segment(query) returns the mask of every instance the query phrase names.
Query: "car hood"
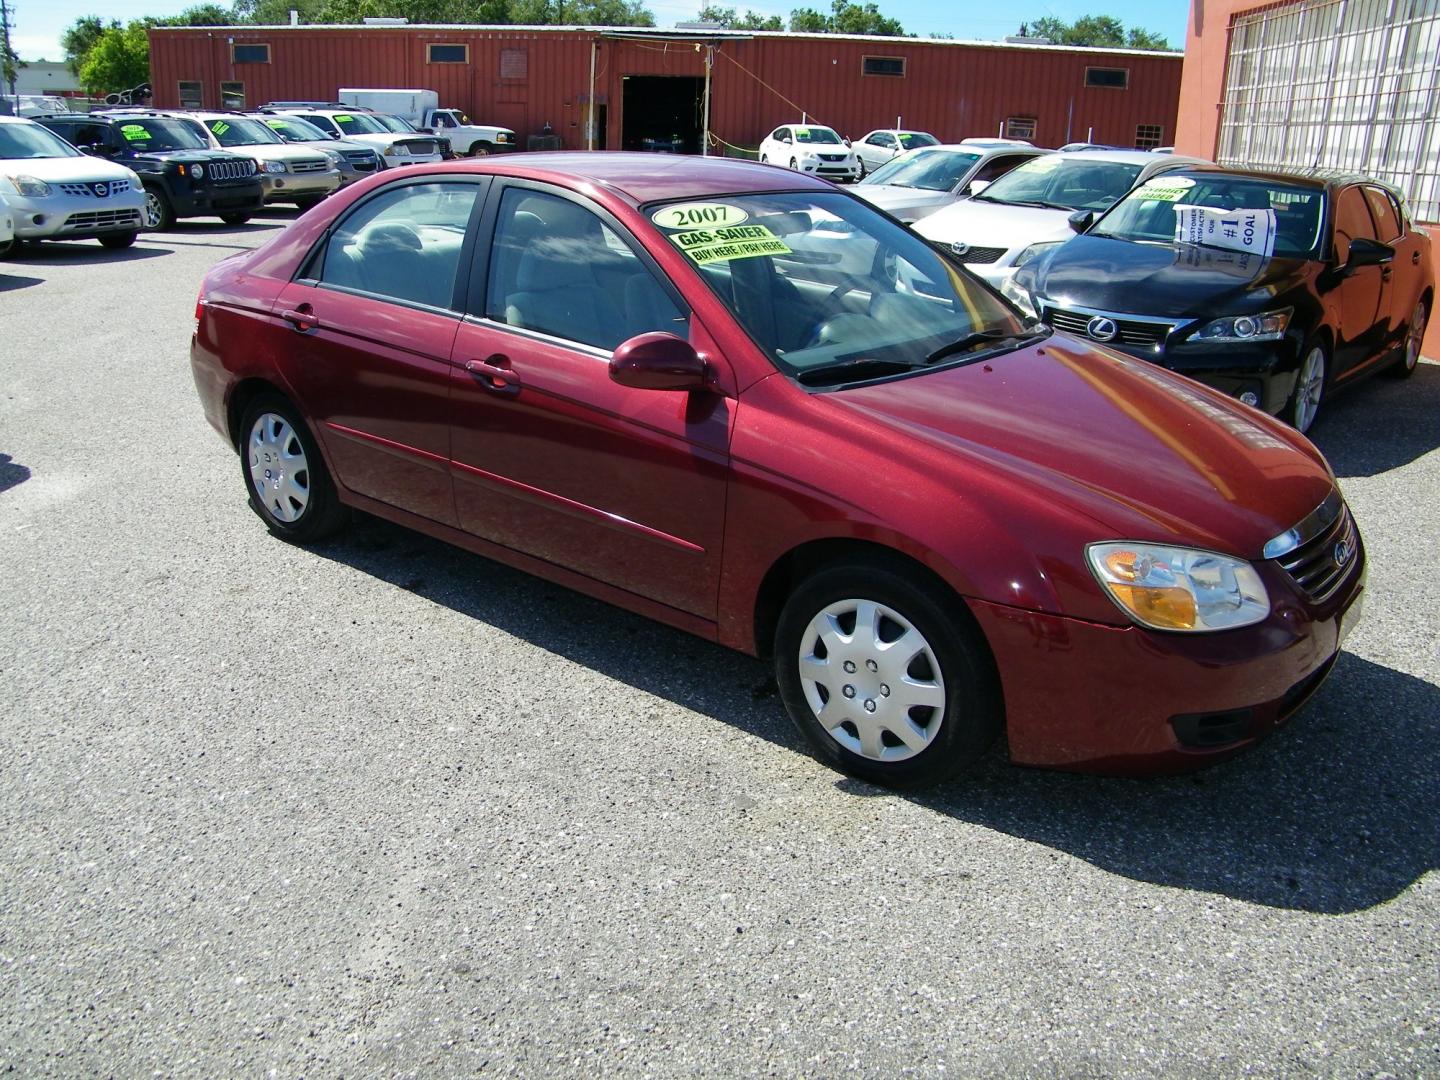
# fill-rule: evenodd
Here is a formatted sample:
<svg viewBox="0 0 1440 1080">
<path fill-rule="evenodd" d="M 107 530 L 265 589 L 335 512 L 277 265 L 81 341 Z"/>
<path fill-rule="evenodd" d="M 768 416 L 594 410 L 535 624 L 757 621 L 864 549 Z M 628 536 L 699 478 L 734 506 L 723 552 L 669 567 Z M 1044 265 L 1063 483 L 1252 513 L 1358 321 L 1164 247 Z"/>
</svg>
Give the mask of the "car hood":
<svg viewBox="0 0 1440 1080">
<path fill-rule="evenodd" d="M 1260 311 L 1321 270 L 1321 264 L 1310 260 L 1259 256 L 1185 244 L 1144 243 L 1085 235 L 1077 236 L 1036 264 L 1033 291 L 1062 306 L 1070 304 L 1103 310 L 1161 316 L 1195 317 Z"/>
<path fill-rule="evenodd" d="M 1153 364 L 1054 336 L 1036 347 L 924 375 L 830 393 L 825 399 L 835 408 L 855 411 L 897 436 L 896 449 L 917 442 L 943 448 L 954 469 L 954 490 L 999 501 L 1029 506 L 1027 513 L 1068 517 L 1079 543 L 1116 539 L 1182 544 L 1259 560 L 1264 544 L 1311 513 L 1334 489 L 1333 475 L 1317 450 L 1301 435 L 1269 417 Z"/>
<path fill-rule="evenodd" d="M 986 202 L 975 199 L 964 199 L 930 215 L 915 226 L 916 231 L 930 239 L 943 243 L 964 242 L 973 247 L 991 247 L 1009 249 L 1047 240 L 1062 240 L 1074 234 L 1068 224 L 1069 211 Z"/>
<path fill-rule="evenodd" d="M 130 179 L 136 174 L 123 165 L 101 158 L 83 156 L 27 159 L 0 159 L 0 171 L 7 175 L 29 175 L 46 182 L 65 183 L 82 183 L 88 181 Z"/>
<path fill-rule="evenodd" d="M 893 214 L 921 208 L 931 208 L 935 210 L 954 202 L 955 196 L 949 192 L 895 185 L 869 184 L 860 183 L 852 189 L 853 193 L 872 204 Z"/>
<path fill-rule="evenodd" d="M 225 150 L 260 160 L 291 162 L 325 160 L 324 155 L 314 148 L 291 144 L 258 143 L 226 147 Z"/>
<path fill-rule="evenodd" d="M 133 159 L 149 158 L 154 160 L 187 164 L 207 164 L 217 160 L 232 160 L 238 158 L 253 160 L 249 155 L 226 150 L 208 149 L 188 149 L 184 150 L 158 150 L 128 151 L 121 156 Z"/>
</svg>

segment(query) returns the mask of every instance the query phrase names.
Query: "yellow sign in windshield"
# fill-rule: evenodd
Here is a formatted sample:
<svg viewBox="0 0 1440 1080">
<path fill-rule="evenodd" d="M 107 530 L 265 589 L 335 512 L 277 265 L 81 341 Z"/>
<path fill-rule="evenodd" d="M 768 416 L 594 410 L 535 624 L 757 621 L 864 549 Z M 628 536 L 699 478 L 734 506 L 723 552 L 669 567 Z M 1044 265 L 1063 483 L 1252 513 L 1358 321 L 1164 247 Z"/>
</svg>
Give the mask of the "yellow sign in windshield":
<svg viewBox="0 0 1440 1080">
<path fill-rule="evenodd" d="M 791 249 L 766 227 L 761 225 L 742 225 L 731 227 L 675 233 L 669 237 L 697 264 L 702 265 L 713 262 L 764 256 L 791 254 Z"/>
</svg>

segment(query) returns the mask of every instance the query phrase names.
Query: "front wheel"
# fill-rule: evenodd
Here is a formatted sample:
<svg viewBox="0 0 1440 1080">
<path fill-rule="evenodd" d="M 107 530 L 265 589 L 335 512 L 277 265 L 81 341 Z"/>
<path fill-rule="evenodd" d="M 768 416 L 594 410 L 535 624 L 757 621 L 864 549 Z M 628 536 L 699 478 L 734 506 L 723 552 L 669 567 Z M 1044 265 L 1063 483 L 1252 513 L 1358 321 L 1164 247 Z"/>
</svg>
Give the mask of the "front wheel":
<svg viewBox="0 0 1440 1080">
<path fill-rule="evenodd" d="M 22 242 L 17 238 L 13 237 L 6 240 L 0 240 L 0 259 L 6 259 L 15 257 L 20 254 Z"/>
<path fill-rule="evenodd" d="M 768 156 L 764 154 L 761 154 L 759 160 L 760 163 L 764 164 L 768 164 L 769 162 Z"/>
<path fill-rule="evenodd" d="M 241 226 L 245 224 L 250 220 L 252 215 L 248 213 L 227 213 L 219 215 L 221 221 L 226 224 L 232 226 Z"/>
<path fill-rule="evenodd" d="M 314 439 L 292 404 L 277 395 L 262 395 L 249 405 L 242 419 L 240 457 L 250 505 L 272 533 L 291 542 L 302 543 L 317 540 L 336 532 L 349 516 L 338 495 Z"/>
<path fill-rule="evenodd" d="M 480 157 L 489 156 L 492 152 L 492 145 L 487 142 L 478 142 L 472 145 L 470 152 L 470 157 Z"/>
<path fill-rule="evenodd" d="M 137 232 L 118 233 L 101 236 L 99 240 L 102 246 L 108 249 L 123 249 L 131 247 L 136 241 L 138 236 Z"/>
<path fill-rule="evenodd" d="M 142 214 L 144 228 L 153 231 L 166 231 L 174 227 L 176 218 L 172 205 L 164 192 L 154 187 L 146 187 L 144 208 Z"/>
<path fill-rule="evenodd" d="M 792 157 L 790 160 L 789 167 L 792 170 L 799 171 L 799 167 L 798 160 Z"/>
<path fill-rule="evenodd" d="M 787 711 L 824 763 L 864 780 L 891 787 L 918 787 L 947 780 L 981 755 L 1001 727 L 1003 710 L 989 650 L 959 598 L 937 597 L 938 588 L 915 572 L 878 561 L 834 565 L 805 580 L 787 600 L 778 622 L 775 640 L 776 679 Z"/>
<path fill-rule="evenodd" d="M 1424 302 L 1419 301 L 1413 311 L 1407 328 L 1404 355 L 1399 363 L 1391 365 L 1387 370 L 1394 378 L 1407 378 L 1412 375 L 1418 363 L 1423 347 L 1428 315 Z"/>
<path fill-rule="evenodd" d="M 1324 343 L 1313 339 L 1304 349 L 1300 368 L 1293 391 L 1282 412 L 1282 418 L 1299 432 L 1306 433 L 1312 426 L 1318 413 L 1325 390 L 1328 360 Z"/>
</svg>

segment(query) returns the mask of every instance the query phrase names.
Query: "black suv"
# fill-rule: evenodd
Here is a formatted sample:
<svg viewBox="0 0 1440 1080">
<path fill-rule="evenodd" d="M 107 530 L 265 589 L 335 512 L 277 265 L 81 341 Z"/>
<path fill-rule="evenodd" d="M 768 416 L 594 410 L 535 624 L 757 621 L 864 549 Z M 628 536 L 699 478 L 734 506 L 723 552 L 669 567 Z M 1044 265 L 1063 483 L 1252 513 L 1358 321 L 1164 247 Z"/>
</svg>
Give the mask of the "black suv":
<svg viewBox="0 0 1440 1080">
<path fill-rule="evenodd" d="M 168 230 L 177 218 L 215 215 L 228 224 L 241 225 L 264 204 L 261 175 L 254 159 L 213 149 L 181 120 L 145 110 L 119 110 L 112 112 L 39 116 L 34 119 L 84 152 L 124 164 L 139 175 L 146 190 L 145 227 L 154 230 Z"/>
</svg>

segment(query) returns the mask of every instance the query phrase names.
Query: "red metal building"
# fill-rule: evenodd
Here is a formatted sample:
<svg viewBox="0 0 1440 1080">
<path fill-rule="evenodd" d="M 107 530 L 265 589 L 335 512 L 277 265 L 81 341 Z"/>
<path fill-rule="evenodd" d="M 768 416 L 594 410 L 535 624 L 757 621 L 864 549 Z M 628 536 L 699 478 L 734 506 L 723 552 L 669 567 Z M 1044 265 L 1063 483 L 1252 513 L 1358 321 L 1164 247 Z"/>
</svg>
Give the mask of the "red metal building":
<svg viewBox="0 0 1440 1080">
<path fill-rule="evenodd" d="M 157 106 L 253 107 L 272 100 L 334 100 L 340 87 L 434 89 L 445 106 L 463 109 L 476 121 L 510 126 L 524 137 L 550 124 L 567 149 L 585 149 L 593 88 L 596 148 L 640 149 L 659 142 L 698 152 L 704 121 L 704 86 L 709 65 L 710 88 L 709 131 L 725 142 L 753 148 L 772 127 L 805 117 L 854 138 L 897 121 L 949 141 L 1002 133 L 1050 146 L 1084 140 L 1128 146 L 1173 143 L 1183 58 L 1179 53 L 1081 49 L 1043 45 L 846 36 L 615 28 L 406 25 L 159 28 L 150 30 L 152 80 Z"/>
</svg>

